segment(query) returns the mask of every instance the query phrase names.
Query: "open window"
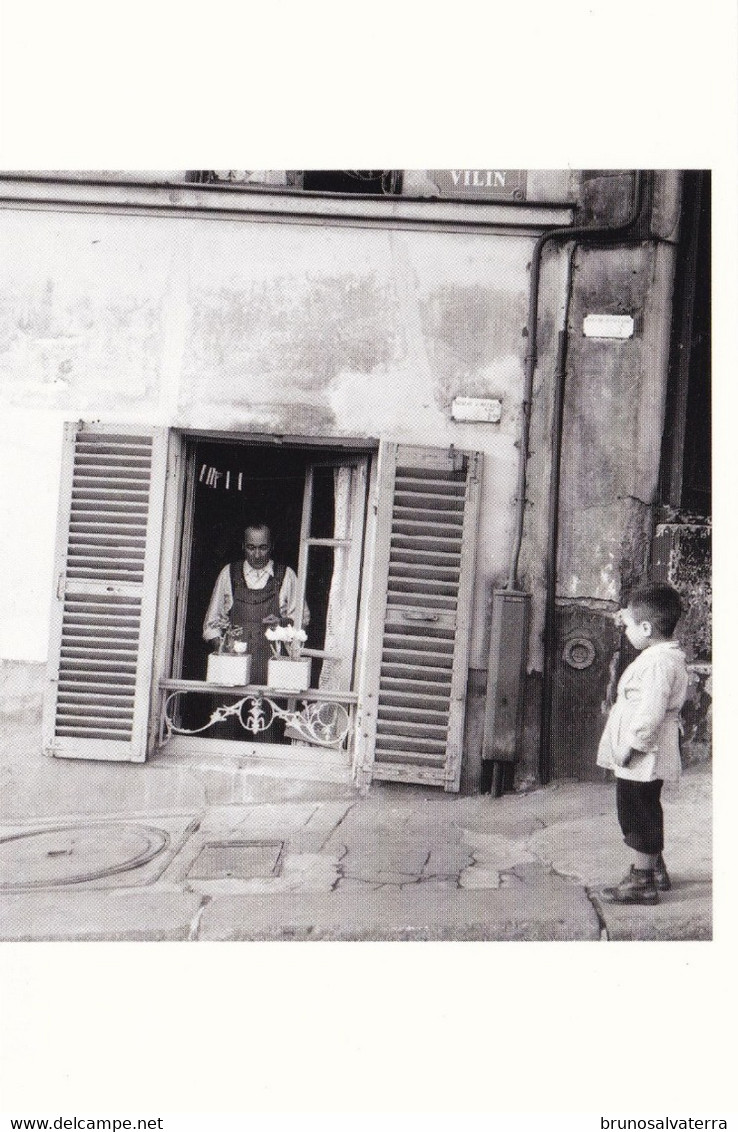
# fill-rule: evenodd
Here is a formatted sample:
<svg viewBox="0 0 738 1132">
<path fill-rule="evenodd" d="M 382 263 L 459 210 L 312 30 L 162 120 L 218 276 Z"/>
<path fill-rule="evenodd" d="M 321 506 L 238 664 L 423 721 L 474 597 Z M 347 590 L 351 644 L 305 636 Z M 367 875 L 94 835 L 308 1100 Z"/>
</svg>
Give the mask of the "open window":
<svg viewBox="0 0 738 1132">
<path fill-rule="evenodd" d="M 296 624 L 303 624 L 305 609 L 309 610 L 307 654 L 313 658 L 312 674 L 315 688 L 328 682 L 344 691 L 350 688 L 353 668 L 356 613 L 366 499 L 367 456 L 320 452 L 305 449 L 192 439 L 188 441 L 188 497 L 181 553 L 176 638 L 172 675 L 204 680 L 208 647 L 202 638 L 203 622 L 216 578 L 224 565 L 243 557 L 242 542 L 246 523 L 255 520 L 268 522 L 273 536 L 275 562 L 283 563 L 298 574 Z"/>
<path fill-rule="evenodd" d="M 340 716 L 346 721 L 353 709 L 357 611 L 364 538 L 369 453 L 337 449 L 188 436 L 185 440 L 186 483 L 176 595 L 172 656 L 166 682 L 171 710 L 165 721 L 169 734 L 207 741 L 290 743 L 309 742 L 331 732 L 329 709 L 323 709 L 323 724 L 315 734 L 289 725 L 249 730 L 254 711 L 295 713 L 299 698 L 277 695 L 278 689 L 246 685 L 229 694 L 205 684 L 209 646 L 203 639 L 203 624 L 216 580 L 224 566 L 243 559 L 243 538 L 246 524 L 267 523 L 272 534 L 274 567 L 287 567 L 296 577 L 294 620 L 297 627 L 305 626 L 308 637 L 303 653 L 312 660 L 310 686 L 304 698 L 314 704 L 335 703 L 344 706 Z M 218 707 L 228 708 L 241 702 L 240 711 L 213 718 Z"/>
</svg>

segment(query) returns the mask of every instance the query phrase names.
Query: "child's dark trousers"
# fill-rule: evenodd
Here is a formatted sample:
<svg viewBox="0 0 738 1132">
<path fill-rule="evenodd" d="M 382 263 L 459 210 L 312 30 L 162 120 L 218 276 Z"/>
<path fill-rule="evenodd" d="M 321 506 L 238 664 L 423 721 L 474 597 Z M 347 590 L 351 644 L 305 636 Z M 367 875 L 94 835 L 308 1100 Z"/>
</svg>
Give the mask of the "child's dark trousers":
<svg viewBox="0 0 738 1132">
<path fill-rule="evenodd" d="M 626 845 L 637 852 L 652 855 L 661 853 L 664 846 L 664 829 L 663 812 L 660 799 L 663 783 L 662 779 L 647 782 L 635 781 L 618 777 L 616 781 L 616 801 L 618 818 Z"/>
</svg>

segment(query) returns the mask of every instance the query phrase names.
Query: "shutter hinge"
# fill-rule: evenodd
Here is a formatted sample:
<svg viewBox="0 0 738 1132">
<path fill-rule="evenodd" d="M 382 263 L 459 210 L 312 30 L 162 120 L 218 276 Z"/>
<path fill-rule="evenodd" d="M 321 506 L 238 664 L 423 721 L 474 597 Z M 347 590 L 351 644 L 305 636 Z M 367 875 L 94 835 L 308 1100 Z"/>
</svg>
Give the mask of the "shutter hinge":
<svg viewBox="0 0 738 1132">
<path fill-rule="evenodd" d="M 465 454 L 458 451 L 452 442 L 449 447 L 448 455 L 452 468 L 454 472 L 466 472 L 468 465 L 468 458 Z"/>
</svg>

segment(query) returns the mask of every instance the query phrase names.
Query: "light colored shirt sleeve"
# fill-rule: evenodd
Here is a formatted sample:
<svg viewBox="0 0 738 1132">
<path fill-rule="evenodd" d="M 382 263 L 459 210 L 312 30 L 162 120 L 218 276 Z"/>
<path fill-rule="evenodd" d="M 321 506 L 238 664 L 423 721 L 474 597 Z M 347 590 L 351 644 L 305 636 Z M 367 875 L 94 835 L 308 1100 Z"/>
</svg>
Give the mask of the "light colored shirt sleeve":
<svg viewBox="0 0 738 1132">
<path fill-rule="evenodd" d="M 295 573 L 290 567 L 286 567 L 284 579 L 280 591 L 280 614 L 286 618 L 295 619 L 297 600 L 297 578 Z M 304 601 L 302 624 L 304 628 L 309 624 L 310 616 L 308 606 Z"/>
<path fill-rule="evenodd" d="M 217 624 L 219 618 L 227 616 L 233 604 L 233 596 L 230 575 L 230 566 L 226 565 L 218 575 L 206 614 L 203 627 L 203 637 L 207 642 L 216 639 L 220 636 Z"/>
</svg>

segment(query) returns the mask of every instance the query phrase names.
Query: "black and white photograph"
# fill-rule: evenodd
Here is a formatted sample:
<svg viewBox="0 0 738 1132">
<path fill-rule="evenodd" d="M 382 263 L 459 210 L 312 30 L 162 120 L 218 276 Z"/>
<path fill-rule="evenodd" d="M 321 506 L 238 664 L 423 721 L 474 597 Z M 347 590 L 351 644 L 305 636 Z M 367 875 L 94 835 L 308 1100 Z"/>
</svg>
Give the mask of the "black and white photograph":
<svg viewBox="0 0 738 1132">
<path fill-rule="evenodd" d="M 738 12 L 725 1 L 583 0 L 353 6 L 133 0 L 122 10 L 82 0 L 0 0 L 0 1129 L 162 1132 L 376 1132 L 647 1132 L 735 1127 L 731 1026 L 736 1013 L 733 704 L 736 307 L 738 303 Z"/>
<path fill-rule="evenodd" d="M 705 940 L 711 938 L 711 179 L 709 170 L 454 170 L 171 170 L 156 172 L 4 173 L 0 180 L 3 268 L 4 528 L 10 533 L 3 600 L 3 822 L 0 843 L 4 939 L 32 940 Z"/>
</svg>

